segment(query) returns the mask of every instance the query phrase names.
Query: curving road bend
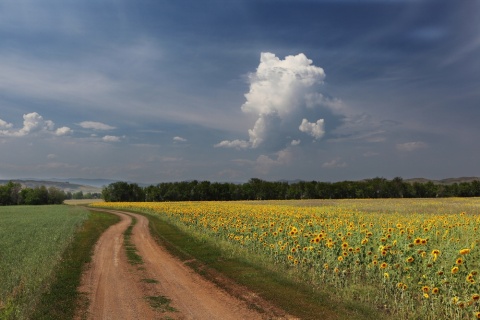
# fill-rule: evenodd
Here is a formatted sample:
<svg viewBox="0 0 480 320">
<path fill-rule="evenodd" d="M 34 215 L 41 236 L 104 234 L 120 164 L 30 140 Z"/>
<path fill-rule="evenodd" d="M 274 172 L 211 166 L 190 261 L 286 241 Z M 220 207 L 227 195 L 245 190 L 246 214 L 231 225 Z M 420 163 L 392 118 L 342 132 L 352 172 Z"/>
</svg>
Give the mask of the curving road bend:
<svg viewBox="0 0 480 320">
<path fill-rule="evenodd" d="M 141 215 L 114 210 L 98 210 L 109 212 L 117 215 L 121 218 L 120 222 L 107 229 L 97 242 L 90 266 L 83 274 L 82 283 L 79 289 L 88 299 L 89 303 L 87 307 L 77 312 L 77 319 L 194 319 L 199 320 L 203 319 L 207 320 L 292 318 L 284 314 L 280 317 L 269 312 L 260 313 L 249 308 L 246 302 L 235 297 L 200 276 L 156 243 L 150 234 L 148 226 L 148 219 Z M 131 240 L 145 263 L 139 266 L 133 266 L 128 262 L 123 244 L 125 231 L 132 222 L 132 217 L 136 217 L 137 221 L 132 231 Z M 161 302 L 153 308 L 146 297 L 158 297 Z M 255 293 L 245 293 L 250 296 Z"/>
</svg>

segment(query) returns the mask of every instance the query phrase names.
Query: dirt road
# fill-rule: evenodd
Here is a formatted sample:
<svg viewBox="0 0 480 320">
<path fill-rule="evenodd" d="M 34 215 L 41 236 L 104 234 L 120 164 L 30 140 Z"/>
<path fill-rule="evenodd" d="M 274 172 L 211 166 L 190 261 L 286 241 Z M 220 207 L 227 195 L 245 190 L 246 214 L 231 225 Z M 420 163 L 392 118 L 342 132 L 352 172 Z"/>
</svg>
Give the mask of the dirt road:
<svg viewBox="0 0 480 320">
<path fill-rule="evenodd" d="M 80 289 L 90 301 L 87 309 L 77 312 L 77 319 L 223 319 L 257 319 L 290 318 L 284 315 L 279 315 L 278 309 L 269 309 L 267 303 L 256 298 L 256 305 L 260 304 L 265 311 L 260 313 L 248 307 L 248 299 L 238 299 L 200 276 L 157 244 L 148 231 L 148 221 L 144 216 L 120 211 L 107 210 L 121 217 L 121 221 L 107 230 L 101 237 L 96 245 L 91 265 L 83 276 Z M 140 265 L 133 265 L 128 261 L 124 246 L 124 232 L 132 222 L 132 217 L 138 220 L 132 231 L 131 240 L 144 262 Z M 255 297 L 253 293 L 246 292 L 243 287 L 236 291 L 236 295 L 240 291 L 242 297 Z"/>
</svg>

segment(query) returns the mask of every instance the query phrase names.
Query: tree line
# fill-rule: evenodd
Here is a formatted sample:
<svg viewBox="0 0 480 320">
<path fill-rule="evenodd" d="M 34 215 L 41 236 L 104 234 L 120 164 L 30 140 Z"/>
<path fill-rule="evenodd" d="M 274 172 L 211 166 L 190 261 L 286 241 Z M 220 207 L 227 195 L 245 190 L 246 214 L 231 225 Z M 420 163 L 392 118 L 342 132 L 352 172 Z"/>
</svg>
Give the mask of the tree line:
<svg viewBox="0 0 480 320">
<path fill-rule="evenodd" d="M 54 187 L 49 187 L 41 186 L 33 188 L 22 188 L 21 184 L 10 181 L 4 185 L 0 185 L 0 206 L 11 205 L 33 205 L 56 204 L 61 204 L 67 197 L 66 193 L 62 190 Z"/>
<path fill-rule="evenodd" d="M 53 187 L 40 186 L 32 188 L 24 187 L 18 182 L 9 181 L 6 185 L 0 185 L 0 206 L 11 205 L 34 205 L 57 204 L 62 204 L 64 200 L 71 199 L 98 199 L 102 197 L 100 193 L 84 193 L 80 191 L 72 193 Z"/>
<path fill-rule="evenodd" d="M 115 182 L 103 188 L 101 197 L 108 202 L 126 201 L 130 202 L 145 201 L 149 202 L 162 201 L 219 201 L 242 200 L 275 200 L 298 199 L 331 199 L 376 198 L 423 198 L 446 197 L 480 197 L 480 181 L 454 183 L 449 185 L 437 184 L 430 182 L 408 182 L 399 177 L 389 180 L 379 177 L 360 181 L 324 182 L 313 181 L 285 182 L 271 182 L 252 177 L 248 182 L 241 184 L 200 181 L 168 182 L 142 187 L 135 183 Z"/>
</svg>

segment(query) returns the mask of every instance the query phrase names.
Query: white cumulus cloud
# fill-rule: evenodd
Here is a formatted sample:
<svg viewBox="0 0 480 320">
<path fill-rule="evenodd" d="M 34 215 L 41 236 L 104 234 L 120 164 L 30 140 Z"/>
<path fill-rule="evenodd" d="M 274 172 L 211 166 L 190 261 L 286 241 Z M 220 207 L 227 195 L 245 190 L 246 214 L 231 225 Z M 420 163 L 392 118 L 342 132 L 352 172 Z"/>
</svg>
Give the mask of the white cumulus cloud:
<svg viewBox="0 0 480 320">
<path fill-rule="evenodd" d="M 291 143 L 292 146 L 295 146 L 300 144 L 301 142 L 301 140 L 292 140 Z"/>
<path fill-rule="evenodd" d="M 314 138 L 315 139 L 320 139 L 325 134 L 324 127 L 324 121 L 323 119 L 319 119 L 316 123 L 310 123 L 305 117 L 299 127 L 300 131 L 308 134 Z"/>
<path fill-rule="evenodd" d="M 222 141 L 221 142 L 214 145 L 214 147 L 222 147 L 233 148 L 244 149 L 249 147 L 249 143 L 247 141 L 241 140 L 235 139 L 237 140 L 230 141 L 226 140 Z"/>
<path fill-rule="evenodd" d="M 41 115 L 36 112 L 25 114 L 23 116 L 23 127 L 19 129 L 13 129 L 13 125 L 2 120 L 0 120 L 0 128 L 4 128 L 4 130 L 0 130 L 0 135 L 6 136 L 17 137 L 21 137 L 26 136 L 32 134 L 43 132 L 52 133 L 58 135 L 63 135 L 67 134 L 71 132 L 70 128 L 66 127 L 62 127 L 56 130 L 54 128 L 55 126 L 53 121 L 49 120 L 45 120 Z"/>
<path fill-rule="evenodd" d="M 1 119 L 0 120 L 0 128 L 4 128 L 7 129 L 12 127 L 13 125 L 14 124 L 8 123 L 5 121 Z"/>
<path fill-rule="evenodd" d="M 226 140 L 214 145 L 218 147 L 224 147 L 245 149 L 246 148 L 256 148 L 262 145 L 278 150 L 282 149 L 291 142 L 293 137 L 298 134 L 298 122 L 305 117 L 306 110 L 311 109 L 316 105 L 315 100 L 324 97 L 316 92 L 317 86 L 323 83 L 325 76 L 324 70 L 320 67 L 313 65 L 313 61 L 309 59 L 302 53 L 295 56 L 291 55 L 282 60 L 272 53 L 265 52 L 260 55 L 260 62 L 256 72 L 249 74 L 248 80 L 250 85 L 249 91 L 245 95 L 246 100 L 240 109 L 246 114 L 252 115 L 257 118 L 252 128 L 248 130 L 249 140 Z M 321 137 L 318 131 L 321 125 L 317 122 L 313 131 L 307 131 L 317 139 Z"/>
<path fill-rule="evenodd" d="M 179 136 L 175 136 L 173 139 L 174 142 L 185 142 L 188 140 Z"/>
<path fill-rule="evenodd" d="M 73 130 L 72 130 L 68 127 L 62 127 L 60 128 L 59 128 L 55 130 L 55 134 L 58 136 L 61 136 L 69 134 L 73 132 Z"/>
<path fill-rule="evenodd" d="M 112 130 L 116 128 L 114 127 L 100 122 L 90 121 L 84 121 L 78 124 L 78 125 L 83 128 L 85 129 L 102 130 Z"/>
<path fill-rule="evenodd" d="M 108 142 L 118 142 L 122 139 L 120 137 L 111 135 L 105 135 L 102 139 L 103 141 Z"/>
</svg>

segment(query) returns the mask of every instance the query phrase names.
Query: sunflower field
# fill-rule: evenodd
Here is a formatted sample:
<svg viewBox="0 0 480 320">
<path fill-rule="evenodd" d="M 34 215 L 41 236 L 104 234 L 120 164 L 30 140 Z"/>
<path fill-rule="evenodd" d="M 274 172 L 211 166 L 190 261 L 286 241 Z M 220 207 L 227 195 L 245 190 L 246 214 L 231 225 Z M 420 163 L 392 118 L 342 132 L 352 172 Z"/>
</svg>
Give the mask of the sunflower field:
<svg viewBox="0 0 480 320">
<path fill-rule="evenodd" d="M 351 200 L 321 201 L 234 202 L 192 202 L 96 203 L 92 206 L 133 210 L 157 215 L 188 230 L 200 233 L 214 240 L 262 257 L 267 262 L 285 269 L 299 279 L 319 288 L 331 288 L 333 293 L 344 299 L 356 299 L 380 308 L 389 316 L 396 319 L 470 319 L 480 318 L 480 235 L 480 199 L 450 199 Z"/>
</svg>

